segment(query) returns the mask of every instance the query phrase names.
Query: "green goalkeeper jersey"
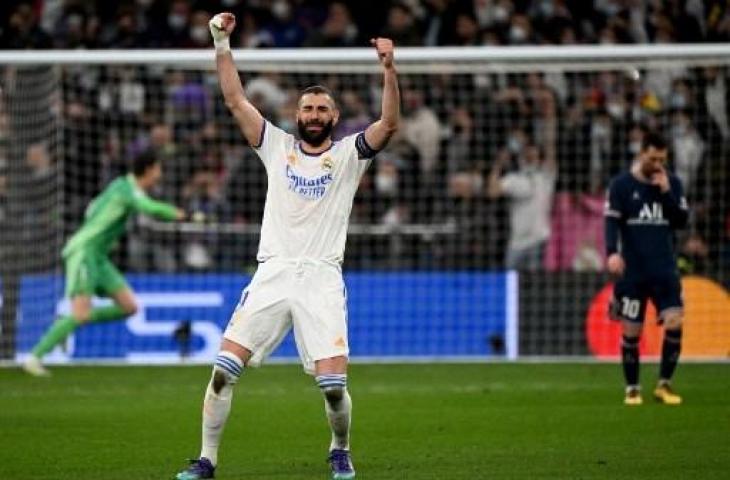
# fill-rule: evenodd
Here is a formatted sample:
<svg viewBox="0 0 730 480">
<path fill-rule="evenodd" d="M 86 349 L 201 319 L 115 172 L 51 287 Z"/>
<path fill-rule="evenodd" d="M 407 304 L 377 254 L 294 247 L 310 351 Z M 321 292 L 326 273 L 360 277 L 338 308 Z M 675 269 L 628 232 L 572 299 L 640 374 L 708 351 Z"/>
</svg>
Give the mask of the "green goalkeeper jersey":
<svg viewBox="0 0 730 480">
<path fill-rule="evenodd" d="M 83 250 L 106 255 L 116 243 L 120 236 L 124 233 L 128 219 L 133 213 L 139 212 L 166 220 L 176 220 L 177 211 L 176 207 L 170 204 L 151 199 L 136 183 L 133 175 L 129 174 L 114 180 L 107 188 L 91 201 L 86 210 L 83 224 L 79 229 L 67 242 L 62 252 L 62 256 L 66 258 L 75 253 Z"/>
</svg>

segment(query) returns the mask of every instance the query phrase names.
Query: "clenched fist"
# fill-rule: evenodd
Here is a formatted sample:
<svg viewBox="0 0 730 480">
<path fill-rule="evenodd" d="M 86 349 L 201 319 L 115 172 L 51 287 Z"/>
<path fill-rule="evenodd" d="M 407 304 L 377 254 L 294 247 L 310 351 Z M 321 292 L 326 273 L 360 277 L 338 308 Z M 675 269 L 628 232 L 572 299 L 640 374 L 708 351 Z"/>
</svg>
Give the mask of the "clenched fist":
<svg viewBox="0 0 730 480">
<path fill-rule="evenodd" d="M 385 38 L 378 37 L 370 40 L 371 45 L 375 47 L 380 61 L 384 68 L 388 69 L 392 68 L 393 64 L 394 56 L 394 46 L 392 40 Z"/>
<path fill-rule="evenodd" d="M 209 22 L 209 28 L 211 32 L 217 52 L 222 53 L 230 50 L 229 38 L 235 27 L 236 22 L 235 17 L 232 13 L 224 12 L 215 15 Z"/>
</svg>

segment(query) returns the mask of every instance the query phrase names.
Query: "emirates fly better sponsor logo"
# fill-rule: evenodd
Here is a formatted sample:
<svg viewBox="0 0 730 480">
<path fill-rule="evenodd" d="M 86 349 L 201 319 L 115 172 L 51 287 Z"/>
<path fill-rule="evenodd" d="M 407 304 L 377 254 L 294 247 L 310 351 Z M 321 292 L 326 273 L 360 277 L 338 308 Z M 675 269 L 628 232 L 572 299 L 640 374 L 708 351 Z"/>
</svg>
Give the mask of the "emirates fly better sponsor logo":
<svg viewBox="0 0 730 480">
<path fill-rule="evenodd" d="M 325 194 L 327 186 L 332 183 L 333 177 L 330 172 L 320 176 L 308 177 L 297 174 L 291 166 L 287 164 L 286 169 L 286 174 L 289 181 L 289 190 L 293 191 L 306 198 L 312 200 L 321 198 Z"/>
</svg>

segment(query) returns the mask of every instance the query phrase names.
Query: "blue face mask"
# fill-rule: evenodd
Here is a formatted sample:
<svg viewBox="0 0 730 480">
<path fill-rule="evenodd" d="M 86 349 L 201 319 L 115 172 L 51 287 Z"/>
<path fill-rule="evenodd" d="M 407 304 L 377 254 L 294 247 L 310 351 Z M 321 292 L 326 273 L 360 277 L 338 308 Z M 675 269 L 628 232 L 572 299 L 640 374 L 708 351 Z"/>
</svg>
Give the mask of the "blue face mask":
<svg viewBox="0 0 730 480">
<path fill-rule="evenodd" d="M 293 121 L 289 120 L 281 120 L 279 123 L 279 127 L 283 130 L 288 133 L 294 133 L 296 130 L 296 126 Z"/>
<path fill-rule="evenodd" d="M 507 147 L 510 152 L 514 154 L 519 153 L 522 149 L 522 143 L 518 138 L 514 137 L 510 137 L 508 140 Z"/>
<path fill-rule="evenodd" d="M 684 95 L 680 93 L 676 93 L 674 94 L 673 94 L 670 100 L 671 107 L 677 109 L 682 109 L 686 107 L 687 105 L 687 101 Z"/>
<path fill-rule="evenodd" d="M 553 15 L 554 11 L 554 6 L 552 1 L 550 0 L 543 0 L 540 5 L 540 9 L 543 16 L 547 17 L 551 17 Z"/>
</svg>

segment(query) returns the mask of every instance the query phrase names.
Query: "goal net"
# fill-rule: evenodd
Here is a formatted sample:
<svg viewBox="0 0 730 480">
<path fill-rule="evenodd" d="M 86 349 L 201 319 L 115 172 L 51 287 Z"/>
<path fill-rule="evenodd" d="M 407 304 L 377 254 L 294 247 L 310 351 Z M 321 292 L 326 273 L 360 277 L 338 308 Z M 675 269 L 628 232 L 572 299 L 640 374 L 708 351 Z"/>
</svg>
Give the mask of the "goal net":
<svg viewBox="0 0 730 480">
<path fill-rule="evenodd" d="M 676 236 L 687 314 L 683 355 L 701 358 L 726 358 L 730 355 L 729 288 L 730 238 L 730 47 L 722 45 L 688 46 L 457 48 L 402 48 L 397 53 L 403 117 L 401 129 L 363 177 L 351 216 L 344 270 L 348 291 L 350 344 L 353 357 L 368 360 L 472 360 L 529 356 L 613 357 L 618 354 L 619 327 L 605 316 L 612 283 L 604 270 L 603 205 L 609 178 L 629 166 L 646 129 L 658 129 L 669 139 L 672 168 L 684 185 L 691 207 L 690 226 Z M 0 52 L 0 276 L 2 284 L 1 354 L 6 358 L 22 359 L 58 314 L 67 311 L 60 248 L 81 222 L 87 205 L 111 180 L 127 172 L 133 157 L 150 150 L 162 160 L 164 178 L 152 195 L 179 205 L 192 214 L 186 223 L 165 223 L 137 217 L 112 257 L 138 295 L 140 312 L 123 322 L 90 325 L 77 331 L 48 358 L 56 362 L 95 360 L 143 362 L 210 361 L 227 321 L 254 269 L 266 187 L 265 168 L 245 142 L 224 105 L 217 82 L 213 51 Z M 356 49 L 234 51 L 249 98 L 271 122 L 294 134 L 297 94 L 308 85 L 324 84 L 334 92 L 342 116 L 335 130 L 336 139 L 362 130 L 379 116 L 382 78 L 373 51 Z M 642 345 L 644 354 L 658 354 L 661 337 L 651 308 Z M 287 360 L 296 358 L 296 343 L 288 337 L 272 358 Z M 502 177 L 517 172 L 529 181 L 507 189 Z"/>
</svg>

